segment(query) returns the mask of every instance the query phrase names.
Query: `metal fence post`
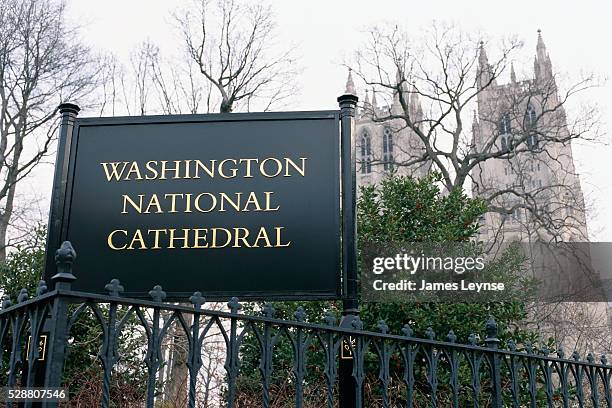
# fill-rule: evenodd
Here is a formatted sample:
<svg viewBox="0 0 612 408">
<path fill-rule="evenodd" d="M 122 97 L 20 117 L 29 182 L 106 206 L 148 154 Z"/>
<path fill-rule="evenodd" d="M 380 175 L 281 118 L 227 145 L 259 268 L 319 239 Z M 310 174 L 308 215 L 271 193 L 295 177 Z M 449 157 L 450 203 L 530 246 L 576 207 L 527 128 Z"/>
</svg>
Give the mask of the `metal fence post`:
<svg viewBox="0 0 612 408">
<path fill-rule="evenodd" d="M 80 109 L 77 105 L 69 103 L 61 103 L 58 108 L 61 115 L 61 120 L 59 128 L 58 145 L 54 178 L 53 185 L 53 190 L 48 229 L 48 236 L 46 249 L 45 272 L 48 266 L 54 263 L 54 252 L 60 245 L 62 239 L 62 226 L 61 222 L 65 204 L 65 193 L 68 183 L 68 176 L 69 158 L 72 142 L 72 136 L 75 123 L 78 113 Z M 49 289 L 53 289 L 51 284 Z M 47 282 L 48 285 L 53 282 Z"/>
<path fill-rule="evenodd" d="M 57 387 L 61 386 L 62 380 L 67 341 L 67 331 L 69 319 L 68 312 L 69 300 L 62 295 L 61 291 L 70 291 L 72 282 L 77 279 L 72 273 L 72 265 L 76 257 L 76 253 L 70 242 L 64 241 L 55 254 L 55 259 L 57 267 L 57 273 L 52 278 L 56 290 L 60 291 L 53 301 L 50 330 L 48 362 L 46 367 L 45 382 L 45 387 Z M 56 407 L 57 403 L 46 403 L 46 407 Z"/>
<path fill-rule="evenodd" d="M 354 137 L 354 123 L 356 106 L 358 99 L 356 95 L 346 94 L 338 98 L 340 109 L 341 132 L 342 184 L 342 226 L 343 230 L 342 255 L 343 281 L 343 306 L 342 317 L 340 327 L 352 328 L 353 321 L 359 316 L 358 302 L 357 261 L 356 256 L 357 252 L 356 197 L 356 147 Z M 356 392 L 356 385 L 353 375 L 353 369 L 354 359 L 339 359 L 339 404 L 341 408 L 357 407 Z"/>
<path fill-rule="evenodd" d="M 502 408 L 503 404 L 501 388 L 500 357 L 499 353 L 497 352 L 500 341 L 497 337 L 498 333 L 497 323 L 491 315 L 486 324 L 486 330 L 487 336 L 485 340 L 485 343 L 488 348 L 492 350 L 490 355 L 491 385 L 492 389 L 491 393 L 492 397 L 492 407 L 497 408 Z"/>
</svg>

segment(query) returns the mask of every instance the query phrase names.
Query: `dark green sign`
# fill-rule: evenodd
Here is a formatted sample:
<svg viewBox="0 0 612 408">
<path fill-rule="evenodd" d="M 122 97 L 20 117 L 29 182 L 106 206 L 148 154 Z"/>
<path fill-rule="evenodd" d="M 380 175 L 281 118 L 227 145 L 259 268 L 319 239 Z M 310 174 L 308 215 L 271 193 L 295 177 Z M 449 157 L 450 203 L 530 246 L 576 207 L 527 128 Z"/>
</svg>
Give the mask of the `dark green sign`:
<svg viewBox="0 0 612 408">
<path fill-rule="evenodd" d="M 65 139 L 60 141 L 50 224 L 50 250 L 66 239 L 73 244 L 78 254 L 74 266 L 75 290 L 100 292 L 112 278 L 118 278 L 130 296 L 143 296 L 156 284 L 161 285 L 171 298 L 184 298 L 198 290 L 210 298 L 237 296 L 245 298 L 332 298 L 340 295 L 340 192 L 339 111 L 103 118 L 76 118 L 73 123 L 64 123 Z M 55 273 L 54 264 L 49 257 L 46 269 L 47 279 Z"/>
</svg>

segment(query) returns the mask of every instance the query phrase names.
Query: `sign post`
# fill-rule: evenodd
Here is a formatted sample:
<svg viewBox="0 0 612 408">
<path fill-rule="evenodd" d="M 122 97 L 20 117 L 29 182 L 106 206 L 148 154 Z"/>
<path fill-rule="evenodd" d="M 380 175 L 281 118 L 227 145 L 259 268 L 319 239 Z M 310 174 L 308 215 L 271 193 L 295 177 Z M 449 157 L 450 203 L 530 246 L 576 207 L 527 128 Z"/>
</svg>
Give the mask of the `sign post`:
<svg viewBox="0 0 612 408">
<path fill-rule="evenodd" d="M 354 95 L 346 94 L 337 98 L 340 107 L 341 135 L 342 174 L 342 227 L 343 231 L 342 254 L 343 288 L 343 309 L 340 327 L 353 328 L 353 323 L 359 315 L 358 302 L 357 259 L 356 187 L 356 144 L 354 138 L 354 129 L 355 111 L 358 98 Z M 344 408 L 361 407 L 360 389 L 358 390 L 352 374 L 353 368 L 353 359 L 341 355 L 339 361 L 339 407 Z M 341 349 L 344 350 L 346 344 L 340 344 Z"/>
</svg>

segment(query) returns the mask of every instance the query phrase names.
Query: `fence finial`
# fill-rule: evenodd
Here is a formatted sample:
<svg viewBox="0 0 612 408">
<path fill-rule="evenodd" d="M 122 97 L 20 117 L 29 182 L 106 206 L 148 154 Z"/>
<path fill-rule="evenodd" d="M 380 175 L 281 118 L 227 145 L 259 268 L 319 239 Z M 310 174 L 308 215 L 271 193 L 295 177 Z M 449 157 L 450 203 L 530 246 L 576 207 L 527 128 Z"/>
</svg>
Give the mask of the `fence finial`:
<svg viewBox="0 0 612 408">
<path fill-rule="evenodd" d="M 201 292 L 197 291 L 189 298 L 190 302 L 193 304 L 195 309 L 200 309 L 201 307 L 205 302 L 206 301 Z"/>
<path fill-rule="evenodd" d="M 355 316 L 352 321 L 352 327 L 357 330 L 363 330 L 363 323 L 359 317 L 360 316 Z"/>
<path fill-rule="evenodd" d="M 294 314 L 294 318 L 299 322 L 304 322 L 307 316 L 305 312 L 303 307 L 299 306 Z"/>
<path fill-rule="evenodd" d="M 329 326 L 335 326 L 336 324 L 336 318 L 333 312 L 329 311 L 327 311 L 325 315 L 324 320 L 325 324 Z"/>
<path fill-rule="evenodd" d="M 149 294 L 152 299 L 156 302 L 162 302 L 166 297 L 166 293 L 162 288 L 160 285 L 155 285 L 157 286 L 154 286 L 153 290 L 149 291 Z"/>
<path fill-rule="evenodd" d="M 40 296 L 46 293 L 48 290 L 46 283 L 44 280 L 40 280 L 37 287 L 36 292 L 36 296 Z"/>
<path fill-rule="evenodd" d="M 237 314 L 238 312 L 242 307 L 239 302 L 239 299 L 236 297 L 232 297 L 228 303 L 227 304 L 228 308 L 229 308 L 231 313 L 233 314 Z"/>
<path fill-rule="evenodd" d="M 8 295 L 4 295 L 2 299 L 2 309 L 5 309 L 11 306 L 12 304 L 12 303 L 9 296 Z"/>
<path fill-rule="evenodd" d="M 434 340 L 435 338 L 435 333 L 432 327 L 428 327 L 425 332 L 425 336 L 430 340 Z"/>
<path fill-rule="evenodd" d="M 487 320 L 485 329 L 487 334 L 487 338 L 496 338 L 498 333 L 498 326 L 493 316 L 489 316 L 488 320 Z"/>
<path fill-rule="evenodd" d="M 63 289 L 70 290 L 71 283 L 76 279 L 72 272 L 72 265 L 76 257 L 76 252 L 69 241 L 64 241 L 56 252 L 55 257 L 58 272 L 51 278 L 55 285 L 56 289 Z"/>
<path fill-rule="evenodd" d="M 275 311 L 275 310 L 272 304 L 270 303 L 266 303 L 263 308 L 263 312 L 265 317 L 271 318 L 274 317 Z"/>
<path fill-rule="evenodd" d="M 17 298 L 17 302 L 20 303 L 27 301 L 28 299 L 29 298 L 27 289 L 23 288 L 22 288 L 19 293 Z"/>
<path fill-rule="evenodd" d="M 115 278 L 113 278 L 109 283 L 105 285 L 105 290 L 110 294 L 108 295 L 116 297 L 120 296 L 120 293 L 124 291 L 124 288 L 120 283 L 119 279 Z"/>
<path fill-rule="evenodd" d="M 386 320 L 379 320 L 378 325 L 377 327 L 382 334 L 386 334 L 389 332 L 389 328 L 385 321 Z"/>
<path fill-rule="evenodd" d="M 487 321 L 485 329 L 487 336 L 485 339 L 486 346 L 493 348 L 497 348 L 500 342 L 498 338 L 498 326 L 493 316 L 489 316 L 489 318 Z"/>
</svg>

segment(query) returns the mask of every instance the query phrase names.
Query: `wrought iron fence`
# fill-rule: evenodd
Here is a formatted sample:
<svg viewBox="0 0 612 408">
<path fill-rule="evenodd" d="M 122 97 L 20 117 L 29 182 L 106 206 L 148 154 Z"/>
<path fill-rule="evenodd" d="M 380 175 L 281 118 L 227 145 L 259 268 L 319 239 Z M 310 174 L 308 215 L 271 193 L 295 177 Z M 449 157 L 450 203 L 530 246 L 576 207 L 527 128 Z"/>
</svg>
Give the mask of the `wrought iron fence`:
<svg viewBox="0 0 612 408">
<path fill-rule="evenodd" d="M 183 388 L 186 400 L 179 406 L 275 407 L 338 407 L 338 385 L 343 374 L 341 367 L 349 364 L 349 375 L 357 406 L 378 407 L 542 407 L 612 407 L 611 383 L 612 369 L 605 356 L 588 355 L 584 361 L 577 352 L 567 357 L 562 350 L 535 349 L 529 345 L 520 350 L 511 342 L 501 348 L 496 322 L 491 318 L 486 324 L 486 338 L 481 341 L 472 335 L 466 344 L 459 344 L 452 330 L 445 341 L 436 341 L 434 331 L 428 330 L 425 338 L 416 338 L 407 324 L 399 334 L 390 333 L 385 321 L 380 321 L 375 332 L 366 330 L 358 317 L 340 327 L 334 314 L 328 314 L 320 324 L 307 323 L 304 311 L 298 308 L 292 321 L 274 318 L 274 309 L 267 305 L 258 315 L 241 313 L 241 303 L 235 298 L 226 304 L 230 311 L 203 309 L 204 297 L 194 292 L 189 306 L 164 303 L 165 292 L 157 285 L 150 292 L 150 300 L 123 298 L 121 282 L 114 280 L 105 286 L 106 295 L 77 292 L 70 288 L 75 278 L 71 269 L 75 253 L 67 242 L 56 253 L 58 270 L 51 292 L 42 280 L 33 298 L 23 289 L 13 305 L 5 295 L 0 313 L 0 370 L 5 386 L 36 386 L 57 387 L 65 383 L 65 366 L 74 345 L 74 331 L 80 320 L 89 315 L 99 330 L 99 388 L 97 406 L 129 406 L 113 399 L 113 377 L 122 366 L 121 341 L 127 338 L 141 338 L 143 378 L 140 406 L 163 406 L 160 378 L 167 354 L 163 341 L 171 336 L 180 336 L 185 340 L 187 380 Z M 206 354 L 206 343 L 216 340 L 222 347 L 221 382 L 214 396 L 202 401 L 202 369 L 212 356 Z M 48 335 L 47 347 L 29 347 L 42 341 Z"/>
</svg>

